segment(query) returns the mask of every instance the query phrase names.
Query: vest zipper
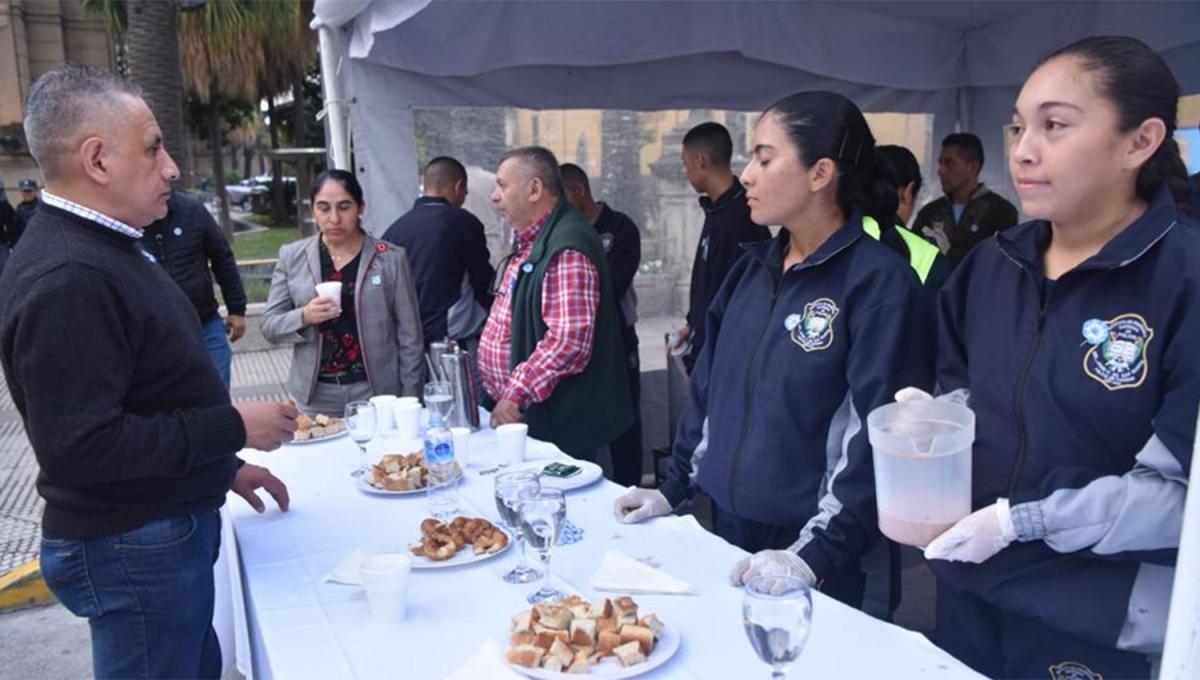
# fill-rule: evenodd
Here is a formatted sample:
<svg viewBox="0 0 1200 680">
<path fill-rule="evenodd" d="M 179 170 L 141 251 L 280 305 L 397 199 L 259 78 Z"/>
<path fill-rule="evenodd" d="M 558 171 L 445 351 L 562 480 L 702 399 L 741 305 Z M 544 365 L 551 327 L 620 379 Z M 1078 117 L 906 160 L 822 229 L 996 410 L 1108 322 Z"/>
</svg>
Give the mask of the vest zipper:
<svg viewBox="0 0 1200 680">
<path fill-rule="evenodd" d="M 748 434 L 751 420 L 753 399 L 753 366 L 763 337 L 771 319 L 782 282 L 782 275 L 778 283 L 772 281 L 773 286 L 768 309 L 763 321 L 759 328 L 753 348 L 747 360 L 744 379 L 745 387 L 744 400 L 745 410 L 742 427 L 737 446 L 731 464 L 729 486 L 730 512 L 736 514 L 735 490 L 738 467 Z M 770 272 L 764 272 L 769 278 Z"/>
<path fill-rule="evenodd" d="M 1034 340 L 1021 371 L 1014 392 L 1013 405 L 1017 428 L 1018 442 L 1016 459 L 1013 465 L 1008 486 L 1008 497 L 1011 498 L 1015 493 L 1021 474 L 1027 453 L 1028 442 L 1024 410 L 1025 395 L 1032 366 L 1041 345 L 1044 331 L 1050 294 L 1040 301 Z M 1036 290 L 1037 283 L 1032 274 L 1026 269 L 1034 285 Z"/>
</svg>

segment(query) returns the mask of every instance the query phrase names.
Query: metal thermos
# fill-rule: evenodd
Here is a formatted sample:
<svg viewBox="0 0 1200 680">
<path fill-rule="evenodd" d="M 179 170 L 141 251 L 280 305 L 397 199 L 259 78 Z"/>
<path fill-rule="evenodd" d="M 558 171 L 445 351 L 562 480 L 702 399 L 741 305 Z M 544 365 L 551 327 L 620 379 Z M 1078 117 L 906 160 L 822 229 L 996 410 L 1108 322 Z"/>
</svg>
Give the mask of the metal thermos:
<svg viewBox="0 0 1200 680">
<path fill-rule="evenodd" d="M 472 369 L 473 364 L 471 354 L 457 347 L 453 348 L 440 356 L 440 367 L 445 380 L 450 383 L 453 405 L 449 419 L 448 427 L 469 427 L 472 431 L 479 430 L 480 422 L 477 397 Z"/>
</svg>

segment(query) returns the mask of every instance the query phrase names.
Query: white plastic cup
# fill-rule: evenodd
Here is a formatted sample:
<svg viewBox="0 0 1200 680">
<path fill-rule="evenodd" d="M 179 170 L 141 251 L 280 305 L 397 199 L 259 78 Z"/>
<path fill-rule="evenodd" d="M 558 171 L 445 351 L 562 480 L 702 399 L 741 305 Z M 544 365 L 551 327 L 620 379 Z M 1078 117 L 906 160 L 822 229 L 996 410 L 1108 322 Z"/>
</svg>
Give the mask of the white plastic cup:
<svg viewBox="0 0 1200 680">
<path fill-rule="evenodd" d="M 420 430 L 422 408 L 419 402 L 400 401 L 392 409 L 394 417 L 396 436 L 402 439 L 421 439 L 421 428 Z"/>
<path fill-rule="evenodd" d="M 396 423 L 393 410 L 398 397 L 392 395 L 375 395 L 369 400 L 376 408 L 378 428 L 381 436 L 389 436 L 395 431 Z"/>
<path fill-rule="evenodd" d="M 394 624 L 402 622 L 406 615 L 406 586 L 411 567 L 411 557 L 401 553 L 391 553 L 369 557 L 361 564 L 360 571 L 370 610 L 374 619 L 380 624 Z"/>
<path fill-rule="evenodd" d="M 524 423 L 508 423 L 495 428 L 500 450 L 503 460 L 510 464 L 516 464 L 524 462 L 528 425 Z"/>
<path fill-rule="evenodd" d="M 341 298 L 343 283 L 339 281 L 329 281 L 316 284 L 317 297 L 326 298 L 339 305 L 341 304 Z"/>
<path fill-rule="evenodd" d="M 396 404 L 415 404 L 420 405 L 421 403 L 419 398 L 414 396 L 406 396 L 402 397 L 397 397 Z"/>
<path fill-rule="evenodd" d="M 453 439 L 453 447 L 456 460 L 464 468 L 470 465 L 469 437 L 471 433 L 471 429 L 467 427 L 454 427 L 450 429 Z"/>
</svg>

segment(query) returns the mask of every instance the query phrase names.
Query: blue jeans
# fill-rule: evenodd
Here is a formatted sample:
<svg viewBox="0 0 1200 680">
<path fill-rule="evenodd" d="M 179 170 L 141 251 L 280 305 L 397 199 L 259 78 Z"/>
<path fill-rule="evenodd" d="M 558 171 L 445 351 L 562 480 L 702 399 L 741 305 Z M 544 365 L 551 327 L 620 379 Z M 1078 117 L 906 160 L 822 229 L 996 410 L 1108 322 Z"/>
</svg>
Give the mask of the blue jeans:
<svg viewBox="0 0 1200 680">
<path fill-rule="evenodd" d="M 225 322 L 219 314 L 203 326 L 203 334 L 209 354 L 226 386 L 227 390 L 231 387 L 231 369 L 232 351 L 226 335 Z"/>
<path fill-rule="evenodd" d="M 41 548 L 41 570 L 49 588 L 72 614 L 89 619 L 95 678 L 220 678 L 222 667 L 220 647 L 212 624 L 214 605 L 213 564 L 217 558 L 220 540 L 220 517 L 216 510 L 155 521 L 124 533 L 96 539 L 69 540 L 43 536 Z"/>
</svg>

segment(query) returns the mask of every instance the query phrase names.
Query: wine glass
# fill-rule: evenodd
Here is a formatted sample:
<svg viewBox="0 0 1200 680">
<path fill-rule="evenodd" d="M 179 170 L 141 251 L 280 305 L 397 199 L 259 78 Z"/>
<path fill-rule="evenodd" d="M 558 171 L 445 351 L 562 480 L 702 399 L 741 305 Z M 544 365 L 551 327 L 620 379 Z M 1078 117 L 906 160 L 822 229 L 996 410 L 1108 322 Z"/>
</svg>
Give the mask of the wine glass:
<svg viewBox="0 0 1200 680">
<path fill-rule="evenodd" d="M 440 414 L 445 427 L 449 427 L 449 415 L 453 407 L 453 398 L 450 383 L 446 381 L 429 381 L 424 388 L 424 403 L 429 412 L 431 423 L 433 414 Z"/>
<path fill-rule="evenodd" d="M 377 414 L 376 407 L 368 401 L 355 401 L 347 404 L 345 408 L 345 423 L 350 436 L 360 448 L 360 466 L 352 472 L 351 476 L 358 477 L 365 473 L 368 467 L 367 462 L 367 443 L 375 436 L 377 427 Z"/>
<path fill-rule="evenodd" d="M 566 596 L 550 584 L 550 559 L 552 549 L 561 534 L 566 516 L 565 496 L 561 490 L 542 488 L 537 491 L 527 490 L 519 494 L 519 512 L 522 535 L 527 545 L 534 549 L 542 566 L 542 585 L 537 591 L 528 597 L 528 602 L 532 604 L 558 602 Z"/>
<path fill-rule="evenodd" d="M 494 493 L 497 510 L 503 523 L 514 532 L 515 539 L 520 543 L 519 563 L 516 567 L 502 577 L 505 582 L 513 584 L 522 584 L 532 582 L 541 576 L 540 572 L 528 566 L 526 546 L 521 537 L 520 508 L 520 493 L 536 494 L 540 489 L 539 472 L 526 470 L 499 474 L 494 481 Z"/>
<path fill-rule="evenodd" d="M 742 608 L 744 628 L 752 646 L 760 658 L 772 667 L 772 678 L 776 680 L 785 678 L 788 668 L 802 651 L 809 633 L 812 613 L 811 593 L 807 582 L 797 577 L 784 575 L 761 574 L 751 578 L 745 583 Z"/>
</svg>

